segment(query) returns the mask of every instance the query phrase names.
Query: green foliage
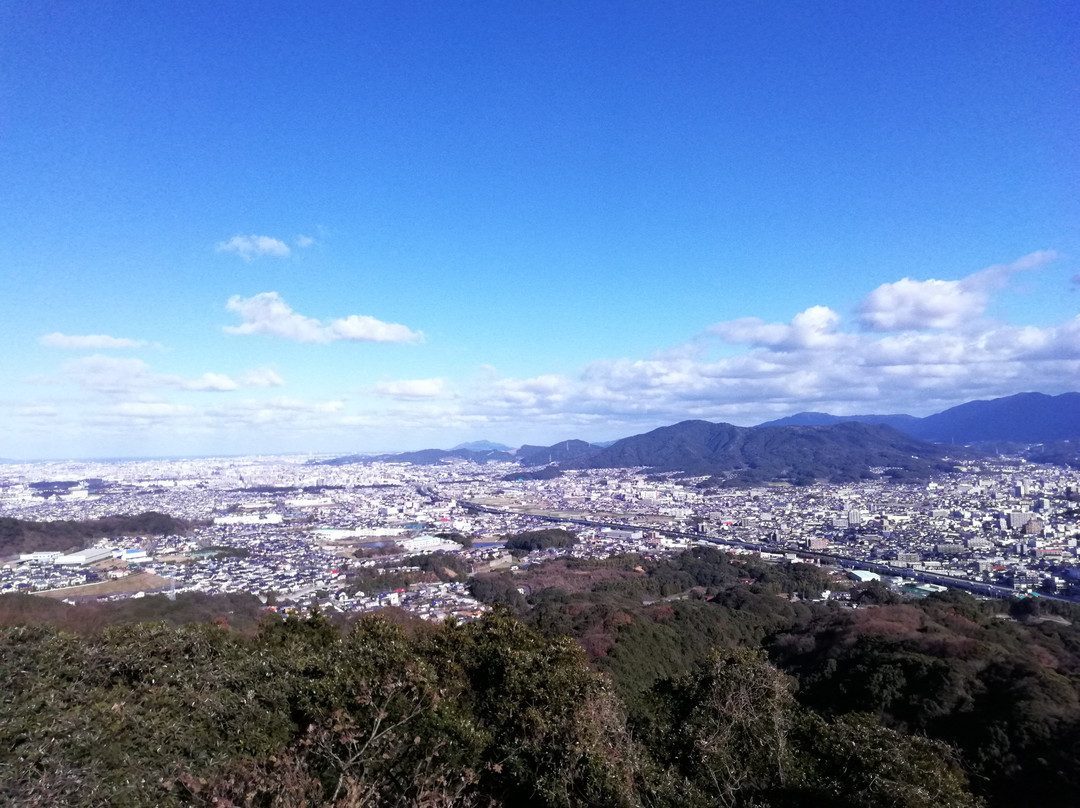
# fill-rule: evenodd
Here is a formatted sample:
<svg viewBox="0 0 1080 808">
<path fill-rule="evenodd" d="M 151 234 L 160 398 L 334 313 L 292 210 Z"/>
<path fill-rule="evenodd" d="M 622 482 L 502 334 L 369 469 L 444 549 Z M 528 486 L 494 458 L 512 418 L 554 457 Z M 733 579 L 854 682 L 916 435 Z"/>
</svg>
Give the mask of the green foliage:
<svg viewBox="0 0 1080 808">
<path fill-rule="evenodd" d="M 938 739 L 958 748 L 976 789 L 993 805 L 1037 804 L 1047 806 L 1071 804 L 1062 797 L 1080 787 L 1080 636 L 1074 627 L 1053 620 L 1026 625 L 998 618 L 1002 604 L 984 606 L 962 596 L 949 595 L 902 606 L 885 606 L 825 616 L 777 637 L 771 646 L 772 658 L 799 678 L 801 701 L 825 715 L 838 716 L 850 712 L 874 713 L 888 728 Z"/>
<path fill-rule="evenodd" d="M 146 512 L 138 515 L 128 516 L 116 516 L 83 521 L 64 520 L 40 522 L 4 517 L 0 518 L 0 556 L 20 553 L 75 550 L 84 548 L 97 539 L 115 536 L 156 536 L 186 534 L 192 526 L 191 522 L 156 512 Z"/>
<path fill-rule="evenodd" d="M 518 589 L 519 584 L 510 573 L 496 573 L 476 575 L 469 579 L 468 586 L 471 595 L 479 601 L 489 604 L 502 604 L 507 605 L 519 612 L 526 608 L 526 602 L 524 597 Z"/>
<path fill-rule="evenodd" d="M 971 794 L 955 752 L 946 744 L 917 735 L 907 735 L 885 727 L 869 716 L 853 714 L 826 721 L 812 713 L 803 712 L 798 716 L 791 739 L 796 749 L 797 768 L 792 787 L 784 790 L 773 800 L 776 805 L 827 805 L 839 808 L 975 808 L 980 802 Z"/>
<path fill-rule="evenodd" d="M 853 589 L 850 595 L 853 602 L 860 606 L 872 606 L 895 605 L 902 603 L 904 599 L 895 591 L 880 581 L 872 580 Z"/>
<path fill-rule="evenodd" d="M 600 667 L 612 673 L 621 692 L 627 696 L 649 688 L 655 681 L 682 673 L 706 657 L 711 648 L 758 647 L 765 637 L 808 619 L 815 609 L 802 602 L 794 603 L 779 595 L 819 596 L 829 577 L 816 566 L 803 564 L 775 565 L 748 558 L 737 558 L 713 548 L 696 548 L 652 563 L 635 556 L 614 557 L 600 561 L 571 560 L 565 563 L 566 576 L 555 581 L 564 585 L 535 590 L 530 597 L 531 611 L 519 604 L 519 614 L 549 636 L 568 635 L 577 638 Z M 566 589 L 588 571 L 598 572 L 598 581 L 588 593 L 571 593 Z M 542 576 L 550 582 L 552 566 L 546 563 L 536 573 L 528 572 L 513 580 L 515 588 Z M 614 569 L 626 572 L 615 576 Z"/>
<path fill-rule="evenodd" d="M 868 716 L 847 716 L 829 721 L 798 706 L 789 680 L 759 652 L 745 649 L 716 655 L 690 673 L 658 683 L 636 709 L 631 725 L 654 755 L 661 774 L 653 783 L 652 800 L 664 806 L 797 806 L 826 805 L 850 808 L 929 808 L 933 807 L 974 808 L 980 803 L 968 791 L 965 777 L 948 745 L 886 729 Z"/>
<path fill-rule="evenodd" d="M 288 711 L 281 690 L 262 684 L 279 680 L 281 662 L 263 653 L 246 653 L 242 643 L 215 625 L 191 626 L 182 629 L 146 624 L 110 629 L 92 642 L 42 629 L 6 629 L 0 642 L 0 677 L 5 683 L 5 699 L 0 705 L 0 719 L 5 741 L 0 767 L 5 799 L 21 804 L 138 806 L 150 804 L 158 781 L 177 765 L 206 771 L 234 757 L 267 754 L 288 738 Z"/>
<path fill-rule="evenodd" d="M 458 555 L 441 552 L 436 552 L 420 555 L 416 555 L 405 558 L 402 563 L 407 566 L 418 566 L 422 572 L 429 572 L 434 574 L 442 581 L 463 580 L 471 570 L 471 566 L 466 559 Z"/>
<path fill-rule="evenodd" d="M 455 542 L 465 548 L 471 548 L 473 545 L 473 537 L 468 535 L 457 532 L 441 532 L 435 534 L 436 537 Z"/>
<path fill-rule="evenodd" d="M 373 568 L 362 569 L 349 577 L 348 590 L 352 593 L 362 592 L 369 595 L 393 591 L 397 589 L 405 589 L 411 584 L 420 580 L 425 577 L 422 573 L 416 575 L 397 571 L 392 569 L 384 570 L 380 575 L 378 569 Z"/>
<path fill-rule="evenodd" d="M 552 548 L 565 548 L 573 546 L 577 541 L 577 536 L 573 532 L 558 528 L 551 528 L 542 530 L 528 531 L 505 537 L 505 546 L 508 551 L 523 553 Z"/>
<path fill-rule="evenodd" d="M 479 622 L 452 628 L 439 638 L 438 655 L 463 675 L 468 685 L 460 697 L 467 699 L 471 712 L 490 740 L 484 756 L 491 762 L 481 771 L 481 787 L 501 804 L 560 806 L 586 805 L 613 806 L 633 804 L 632 786 L 635 752 L 624 729 L 618 706 L 602 678 L 589 670 L 580 647 L 568 639 L 547 640 L 529 629 L 499 608 Z"/>
<path fill-rule="evenodd" d="M 824 580 L 820 570 L 734 557 L 705 548 L 654 563 L 630 556 L 601 562 L 565 561 L 552 569 L 474 577 L 475 591 L 514 602 L 524 619 L 501 607 L 474 623 L 396 626 L 379 617 L 360 618 L 350 629 L 321 617 L 270 619 L 250 634 L 212 623 L 224 601 L 141 598 L 122 619 L 164 619 L 172 608 L 204 618 L 201 624 L 80 625 L 80 635 L 46 626 L 10 626 L 17 618 L 61 626 L 66 607 L 50 602 L 38 613 L 34 598 L 1 599 L 0 660 L 0 804 L 66 806 L 415 806 L 647 806 L 651 808 L 831 805 L 847 808 L 976 808 L 972 788 L 993 807 L 1071 805 L 1080 787 L 1080 638 L 1070 605 L 1015 605 L 1009 620 L 1006 606 L 948 592 L 916 603 L 844 610 L 788 597 L 801 591 L 810 594 Z M 546 580 L 525 601 L 516 587 Z"/>
<path fill-rule="evenodd" d="M 0 675 L 7 686 L 0 708 L 0 801 L 9 804 L 142 806 L 149 805 L 489 805 L 495 803 L 544 806 L 633 805 L 636 758 L 613 696 L 573 642 L 544 639 L 502 612 L 475 623 L 445 626 L 412 634 L 377 618 L 361 620 L 347 636 L 320 617 L 269 622 L 256 637 L 243 638 L 211 625 L 176 628 L 152 624 L 111 629 L 92 641 L 46 629 L 14 628 L 0 636 Z"/>
<path fill-rule="evenodd" d="M 36 595 L 16 594 L 0 594 L 0 626 L 47 626 L 72 632 L 89 633 L 100 631 L 110 626 L 152 621 L 162 621 L 175 625 L 223 621 L 235 629 L 252 630 L 264 616 L 262 605 L 256 597 L 247 593 L 209 594 L 194 592 L 178 593 L 173 600 L 165 595 L 150 595 L 143 598 L 131 598 L 115 601 L 94 601 L 74 607 L 60 601 Z"/>
<path fill-rule="evenodd" d="M 749 795 L 765 793 L 784 786 L 791 777 L 792 753 L 788 739 L 795 704 L 787 680 L 758 652 L 743 650 L 713 657 L 693 673 L 659 683 L 653 690 L 651 703 L 638 725 L 648 739 L 647 745 L 683 786 L 682 805 L 709 805 L 732 806 L 747 804 Z"/>
</svg>

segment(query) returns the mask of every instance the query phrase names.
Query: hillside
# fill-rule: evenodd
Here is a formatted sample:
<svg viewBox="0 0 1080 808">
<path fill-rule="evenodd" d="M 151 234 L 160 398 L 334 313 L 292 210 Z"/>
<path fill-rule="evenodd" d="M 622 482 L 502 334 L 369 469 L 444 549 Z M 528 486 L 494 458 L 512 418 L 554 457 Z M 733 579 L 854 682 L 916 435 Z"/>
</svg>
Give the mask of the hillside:
<svg viewBox="0 0 1080 808">
<path fill-rule="evenodd" d="M 935 442 L 959 444 L 994 441 L 1003 441 L 1027 444 L 1080 439 L 1080 393 L 1067 393 L 1056 396 L 1030 392 L 1001 398 L 968 402 L 922 418 L 906 415 L 862 415 L 840 416 L 816 412 L 804 412 L 760 424 L 759 428 L 776 426 L 823 425 L 845 422 L 885 424 L 914 437 Z"/>
<path fill-rule="evenodd" d="M 29 596 L 0 596 L 0 674 L 8 697 L 0 701 L 0 804 L 96 806 L 374 806 L 689 808 L 829 805 L 850 808 L 995 808 L 1072 806 L 1080 778 L 1080 607 L 1053 601 L 979 601 L 956 591 L 904 603 L 878 584 L 853 586 L 854 610 L 816 600 L 824 588 L 846 587 L 841 574 L 806 564 L 776 564 L 707 547 L 653 560 L 631 555 L 591 560 L 571 558 L 471 579 L 476 595 L 491 603 L 511 603 L 474 622 L 436 625 L 362 617 L 348 624 L 264 615 L 251 595 L 194 595 L 72 607 Z M 546 537 L 526 533 L 517 537 L 532 545 Z"/>
<path fill-rule="evenodd" d="M 873 467 L 888 467 L 892 476 L 917 477 L 948 468 L 945 448 L 911 438 L 887 426 L 848 422 L 826 426 L 745 428 L 702 421 L 687 421 L 620 440 L 608 448 L 566 465 L 579 468 L 649 467 L 658 471 L 672 471 L 695 475 L 713 475 L 735 483 L 781 481 L 802 484 L 818 479 L 845 481 L 871 476 Z"/>
<path fill-rule="evenodd" d="M 1080 393 L 1070 393 L 1054 396 L 1037 393 L 1021 393 L 1013 396 L 986 401 L 972 401 L 920 419 L 909 433 L 925 439 L 944 442 L 969 443 L 980 441 L 1005 440 L 1029 443 L 1039 443 L 1080 437 Z"/>
<path fill-rule="evenodd" d="M 902 432 L 909 432 L 921 419 L 912 416 L 903 414 L 838 416 L 819 412 L 801 412 L 794 415 L 762 423 L 757 427 L 788 426 L 822 426 L 848 422 L 852 422 L 887 425 Z"/>
<path fill-rule="evenodd" d="M 324 465 L 343 465 L 355 463 L 387 462 L 408 463 L 416 465 L 437 465 L 449 460 L 458 459 L 480 463 L 495 462 L 517 462 L 524 466 L 546 465 L 551 462 L 562 462 L 597 452 L 598 447 L 580 440 L 567 440 L 548 446 L 524 445 L 515 451 L 508 451 L 486 448 L 425 449 L 417 451 L 376 455 L 350 455 L 318 463 Z"/>
<path fill-rule="evenodd" d="M 40 551 L 72 551 L 85 548 L 96 539 L 114 536 L 155 536 L 185 534 L 190 528 L 192 523 L 161 513 L 147 512 L 142 514 L 130 516 L 118 516 L 81 521 L 63 520 L 38 522 L 5 517 L 0 519 L 0 557 L 16 553 L 26 553 Z"/>
<path fill-rule="evenodd" d="M 417 451 L 376 455 L 350 455 L 319 462 L 316 465 L 334 465 L 363 464 L 377 462 L 408 463 L 416 465 L 438 465 L 448 460 L 457 459 L 481 463 L 492 462 L 513 462 L 514 456 L 502 451 L 488 450 L 475 451 L 468 449 L 426 449 Z"/>
<path fill-rule="evenodd" d="M 500 451 L 511 451 L 512 447 L 499 443 L 486 440 L 480 440 L 462 443 L 452 447 L 452 450 L 467 450 L 475 452 Z"/>
<path fill-rule="evenodd" d="M 524 445 L 517 450 L 514 457 L 524 466 L 544 465 L 552 462 L 561 463 L 592 455 L 599 451 L 599 447 L 581 440 L 567 440 L 548 446 L 540 446 Z"/>
<path fill-rule="evenodd" d="M 819 480 L 850 481 L 872 476 L 871 467 L 887 467 L 893 477 L 925 477 L 934 471 L 949 470 L 945 449 L 904 435 L 889 426 L 846 422 L 823 426 L 790 426 L 747 428 L 701 421 L 688 421 L 622 439 L 605 448 L 579 440 L 562 441 L 549 447 L 525 445 L 512 454 L 502 452 L 434 449 L 377 456 L 348 456 L 325 462 L 334 465 L 352 463 L 391 462 L 436 465 L 456 458 L 476 462 L 517 462 L 523 466 L 546 466 L 554 462 L 562 469 L 649 467 L 659 472 L 715 476 L 717 483 L 748 484 L 777 481 L 804 484 Z M 524 474 L 507 474 L 506 479 L 525 479 Z"/>
<path fill-rule="evenodd" d="M 251 638 L 207 623 L 176 628 L 159 623 L 119 627 L 86 637 L 39 627 L 9 629 L 0 634 L 0 671 L 7 697 L 1 701 L 0 802 L 11 805 L 86 806 L 311 806 L 315 808 L 422 806 L 569 808 L 679 808 L 700 806 L 821 805 L 977 808 L 965 776 L 946 745 L 885 727 L 870 718 L 825 718 L 798 705 L 792 683 L 753 648 L 720 653 L 644 694 L 639 710 L 620 700 L 609 679 L 592 669 L 581 647 L 569 638 L 545 636 L 498 610 L 473 623 L 403 628 L 369 617 L 342 631 L 321 619 L 266 622 Z"/>
<path fill-rule="evenodd" d="M 524 445 L 514 451 L 460 448 L 449 450 L 434 449 L 376 456 L 352 455 L 321 462 L 331 465 L 376 462 L 393 462 L 433 465 L 456 459 L 478 462 L 516 462 L 526 467 L 558 463 L 563 468 L 608 468 L 640 466 L 695 475 L 719 475 L 727 481 L 749 483 L 769 481 L 808 482 L 816 479 L 853 480 L 867 476 L 871 467 L 890 467 L 892 476 L 920 477 L 943 468 L 944 451 L 931 443 L 956 444 L 1000 442 L 1057 444 L 1039 456 L 1069 455 L 1063 464 L 1077 461 L 1068 440 L 1080 440 L 1080 392 L 1050 396 L 1039 393 L 1024 393 L 988 401 L 972 401 L 923 418 L 902 414 L 837 416 L 818 412 L 805 412 L 746 428 L 703 421 L 688 421 L 618 440 L 606 447 L 579 440 L 567 440 L 548 446 Z"/>
</svg>

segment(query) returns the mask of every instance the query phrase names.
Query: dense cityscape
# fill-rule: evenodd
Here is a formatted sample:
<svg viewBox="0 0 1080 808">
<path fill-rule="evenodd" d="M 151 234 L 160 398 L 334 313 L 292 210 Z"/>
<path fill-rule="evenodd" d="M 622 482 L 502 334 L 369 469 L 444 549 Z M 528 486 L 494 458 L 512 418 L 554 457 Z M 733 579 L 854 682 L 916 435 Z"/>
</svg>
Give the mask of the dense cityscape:
<svg viewBox="0 0 1080 808">
<path fill-rule="evenodd" d="M 429 620 L 472 619 L 487 608 L 469 594 L 465 579 L 471 573 L 503 569 L 517 571 L 561 555 L 595 558 L 632 553 L 651 559 L 701 542 L 783 563 L 799 561 L 845 567 L 849 581 L 882 579 L 896 590 L 918 597 L 945 585 L 993 596 L 1033 594 L 1072 598 L 1080 594 L 1077 546 L 1080 535 L 1080 471 L 1005 458 L 971 460 L 956 472 L 920 482 L 863 481 L 858 483 L 744 488 L 701 488 L 702 479 L 652 474 L 644 469 L 577 470 L 549 480 L 514 479 L 520 468 L 509 463 L 448 462 L 431 466 L 390 463 L 319 465 L 304 456 L 16 464 L 0 469 L 0 516 L 34 521 L 79 520 L 159 511 L 194 523 L 187 535 L 104 538 L 77 552 L 33 551 L 6 558 L 0 572 L 0 592 L 37 592 L 72 602 L 98 597 L 114 599 L 186 591 L 255 593 L 273 610 L 306 612 L 314 606 L 330 612 L 370 611 L 392 604 Z M 507 536 L 554 526 L 571 529 L 579 537 L 575 546 L 511 554 L 503 547 Z M 379 576 L 419 571 L 416 560 L 434 552 L 461 558 L 460 573 L 448 568 L 405 587 L 379 584 Z M 846 599 L 846 586 L 824 596 Z"/>
</svg>

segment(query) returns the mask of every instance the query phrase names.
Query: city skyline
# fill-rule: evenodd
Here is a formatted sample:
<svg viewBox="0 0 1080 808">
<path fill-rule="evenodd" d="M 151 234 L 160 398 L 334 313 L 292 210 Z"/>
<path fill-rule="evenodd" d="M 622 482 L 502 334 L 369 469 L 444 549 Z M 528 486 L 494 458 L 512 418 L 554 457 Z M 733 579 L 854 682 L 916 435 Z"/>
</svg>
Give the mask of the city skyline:
<svg viewBox="0 0 1080 808">
<path fill-rule="evenodd" d="M 151 9 L 127 2 L 65 8 L 16 1 L 0 9 L 0 166 L 4 368 L 0 457 L 29 458 L 409 450 L 486 439 L 511 444 L 614 439 L 692 417 L 748 425 L 804 410 L 926 415 L 966 401 L 1035 390 L 1053 395 L 1080 388 L 1076 55 L 1079 12 L 1066 3 L 919 3 L 900 9 L 816 2 L 776 11 L 754 4 L 683 4 L 662 9 L 604 2 L 573 10 L 523 2 L 505 10 L 465 4 L 395 3 L 250 6 L 234 2 Z"/>
</svg>

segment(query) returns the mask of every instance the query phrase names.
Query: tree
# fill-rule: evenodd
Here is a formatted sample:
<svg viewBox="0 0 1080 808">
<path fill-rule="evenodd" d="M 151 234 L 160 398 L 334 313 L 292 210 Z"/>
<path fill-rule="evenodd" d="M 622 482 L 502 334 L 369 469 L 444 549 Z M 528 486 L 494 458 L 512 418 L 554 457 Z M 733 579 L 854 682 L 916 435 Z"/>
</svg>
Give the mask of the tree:
<svg viewBox="0 0 1080 808">
<path fill-rule="evenodd" d="M 788 679 L 769 663 L 762 652 L 740 650 L 727 654 L 715 654 L 696 671 L 658 685 L 654 690 L 647 745 L 660 753 L 660 762 L 676 772 L 679 780 L 691 788 L 684 793 L 685 805 L 744 806 L 752 796 L 781 788 L 790 779 L 793 759 L 788 737 L 793 718 L 794 701 Z"/>
<path fill-rule="evenodd" d="M 853 713 L 828 722 L 811 712 L 801 714 L 794 740 L 798 746 L 801 768 L 798 785 L 803 801 L 810 794 L 813 803 L 847 808 L 976 808 L 982 803 L 969 792 L 956 752 L 944 743 L 915 735 L 906 735 L 883 726 L 872 716 Z"/>
</svg>

